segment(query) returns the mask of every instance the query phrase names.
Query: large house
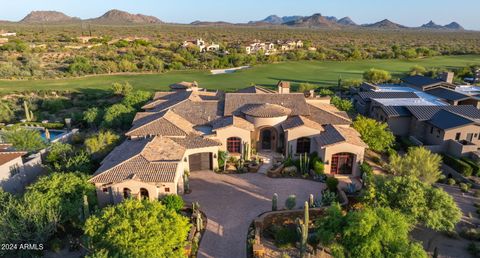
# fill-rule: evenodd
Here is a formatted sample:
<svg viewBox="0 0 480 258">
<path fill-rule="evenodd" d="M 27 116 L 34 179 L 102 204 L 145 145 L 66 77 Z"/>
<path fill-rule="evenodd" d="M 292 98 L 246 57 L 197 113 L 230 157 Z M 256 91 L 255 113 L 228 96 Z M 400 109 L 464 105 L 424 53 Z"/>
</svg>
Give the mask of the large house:
<svg viewBox="0 0 480 258">
<path fill-rule="evenodd" d="M 26 155 L 28 152 L 23 152 L 12 150 L 12 145 L 3 143 L 0 146 L 0 181 L 6 180 L 10 178 L 14 175 L 19 173 L 23 171 L 23 161 L 22 157 Z"/>
<path fill-rule="evenodd" d="M 480 158 L 480 117 L 479 102 L 478 97 L 461 92 L 451 81 L 452 74 L 446 73 L 443 80 L 417 76 L 408 77 L 403 79 L 403 85 L 376 85 L 365 83 L 360 87 L 360 91 L 354 95 L 353 102 L 357 110 L 361 114 L 386 123 L 394 135 L 409 138 L 414 144 L 423 146 L 435 152 L 446 153 L 458 157 L 466 156 L 473 158 Z"/>
<path fill-rule="evenodd" d="M 220 45 L 212 42 L 211 44 L 206 44 L 204 40 L 200 38 L 200 39 L 184 41 L 182 45 L 185 48 L 194 47 L 198 48 L 200 52 L 215 52 L 220 50 Z"/>
<path fill-rule="evenodd" d="M 325 173 L 334 175 L 355 177 L 360 176 L 359 166 L 363 161 L 366 146 L 354 129 L 350 127 L 351 121 L 347 115 L 329 104 L 329 100 L 301 93 L 290 93 L 290 84 L 286 82 L 279 82 L 277 91 L 255 86 L 231 93 L 199 91 L 194 88 L 188 91 L 183 89 L 170 92 L 157 92 L 152 100 L 143 107 L 144 111 L 135 116 L 132 127 L 125 135 L 129 138 L 115 149 L 102 161 L 101 166 L 89 181 L 96 185 L 98 197 L 101 205 L 120 202 L 127 197 L 132 196 L 155 199 L 167 194 L 182 194 L 184 190 L 184 175 L 186 171 L 193 173 L 197 171 L 218 169 L 218 151 L 228 151 L 230 156 L 240 155 L 244 148 L 254 149 L 259 153 L 294 155 L 316 152 L 325 164 Z"/>
</svg>

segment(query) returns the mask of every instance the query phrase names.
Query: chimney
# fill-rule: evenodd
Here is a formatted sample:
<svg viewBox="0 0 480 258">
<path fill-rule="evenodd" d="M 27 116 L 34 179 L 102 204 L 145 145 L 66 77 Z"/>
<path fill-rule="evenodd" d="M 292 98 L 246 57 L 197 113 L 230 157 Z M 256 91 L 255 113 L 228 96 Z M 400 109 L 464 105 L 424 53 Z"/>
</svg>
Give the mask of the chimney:
<svg viewBox="0 0 480 258">
<path fill-rule="evenodd" d="M 453 83 L 454 75 L 454 73 L 452 72 L 444 72 L 440 75 L 440 79 L 448 83 Z"/>
<path fill-rule="evenodd" d="M 278 85 L 277 83 L 278 89 L 278 93 L 281 94 L 289 94 L 290 92 L 290 82 L 284 81 L 279 81 Z"/>
<path fill-rule="evenodd" d="M 309 97 L 311 98 L 315 98 L 315 90 L 313 89 L 311 90 L 309 90 Z"/>
</svg>

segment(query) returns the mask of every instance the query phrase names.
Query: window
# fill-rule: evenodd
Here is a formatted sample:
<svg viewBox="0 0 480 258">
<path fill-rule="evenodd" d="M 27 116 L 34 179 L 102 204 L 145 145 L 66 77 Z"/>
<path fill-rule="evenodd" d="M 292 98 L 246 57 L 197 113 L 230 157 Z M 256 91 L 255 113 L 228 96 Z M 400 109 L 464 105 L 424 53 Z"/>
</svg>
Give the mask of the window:
<svg viewBox="0 0 480 258">
<path fill-rule="evenodd" d="M 461 137 L 461 133 L 456 133 L 455 140 L 458 141 L 459 141 Z"/>
<path fill-rule="evenodd" d="M 227 139 L 227 151 L 231 153 L 240 153 L 241 151 L 241 139 L 237 137 L 232 137 Z"/>
<path fill-rule="evenodd" d="M 20 171 L 20 166 L 19 168 L 18 164 L 15 164 L 9 167 L 10 172 L 10 176 L 13 176 L 19 173 Z"/>
<path fill-rule="evenodd" d="M 140 195 L 141 199 L 149 199 L 149 193 L 147 189 L 143 188 L 141 188 L 140 191 Z"/>
<path fill-rule="evenodd" d="M 108 188 L 102 188 L 102 192 L 107 193 L 108 192 Z"/>
<path fill-rule="evenodd" d="M 127 199 L 131 197 L 131 190 L 128 188 L 124 188 L 123 191 L 123 195 L 124 199 Z"/>
<path fill-rule="evenodd" d="M 165 187 L 165 191 L 166 193 L 170 193 L 170 188 L 169 187 Z"/>
<path fill-rule="evenodd" d="M 433 134 L 434 129 L 433 125 L 430 130 L 430 133 Z"/>
<path fill-rule="evenodd" d="M 297 141 L 297 150 L 296 152 L 300 154 L 306 153 L 310 153 L 310 138 L 309 138 L 303 137 L 305 138 L 299 138 Z"/>
</svg>

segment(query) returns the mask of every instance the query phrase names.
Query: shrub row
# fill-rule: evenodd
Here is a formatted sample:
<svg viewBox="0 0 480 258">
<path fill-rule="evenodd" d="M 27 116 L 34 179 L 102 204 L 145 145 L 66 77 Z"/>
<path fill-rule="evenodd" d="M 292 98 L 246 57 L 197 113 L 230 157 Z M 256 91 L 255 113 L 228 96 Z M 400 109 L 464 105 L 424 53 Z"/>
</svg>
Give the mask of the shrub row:
<svg viewBox="0 0 480 258">
<path fill-rule="evenodd" d="M 461 160 L 456 158 L 449 155 L 444 154 L 443 157 L 443 161 L 444 163 L 460 173 L 465 176 L 471 176 L 473 171 L 472 167 L 467 163 Z"/>
<path fill-rule="evenodd" d="M 462 158 L 461 160 L 469 165 L 472 169 L 473 175 L 478 176 L 480 176 L 480 167 L 473 161 L 467 158 Z"/>
<path fill-rule="evenodd" d="M 49 129 L 62 129 L 64 128 L 64 124 L 62 123 L 50 123 L 32 122 L 26 122 L 24 123 L 18 123 L 15 125 L 24 126 L 41 127 L 43 127 Z"/>
</svg>

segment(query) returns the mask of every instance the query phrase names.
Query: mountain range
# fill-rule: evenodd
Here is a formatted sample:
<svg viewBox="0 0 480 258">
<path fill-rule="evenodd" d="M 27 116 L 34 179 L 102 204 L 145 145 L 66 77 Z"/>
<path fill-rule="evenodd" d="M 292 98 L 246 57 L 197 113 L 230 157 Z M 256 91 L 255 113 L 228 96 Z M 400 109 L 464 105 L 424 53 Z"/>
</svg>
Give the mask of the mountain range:
<svg viewBox="0 0 480 258">
<path fill-rule="evenodd" d="M 298 15 L 281 17 L 276 15 L 271 15 L 261 20 L 244 23 L 231 23 L 223 21 L 211 22 L 213 21 L 194 21 L 189 25 L 214 26 L 284 26 L 295 27 L 318 28 L 366 28 L 395 30 L 400 29 L 448 30 L 465 30 L 459 23 L 455 22 L 445 25 L 439 25 L 431 21 L 418 27 L 408 27 L 391 21 L 387 19 L 373 23 L 360 25 L 356 23 L 349 17 L 345 17 L 338 19 L 333 16 L 324 16 L 319 13 L 308 16 L 300 16 Z M 60 12 L 54 11 L 33 11 L 23 18 L 19 23 L 31 24 L 68 23 L 74 23 L 83 22 L 103 24 L 163 24 L 164 22 L 156 17 L 140 14 L 133 14 L 123 11 L 114 9 L 107 12 L 100 17 L 82 20 L 76 17 L 72 17 Z"/>
</svg>

